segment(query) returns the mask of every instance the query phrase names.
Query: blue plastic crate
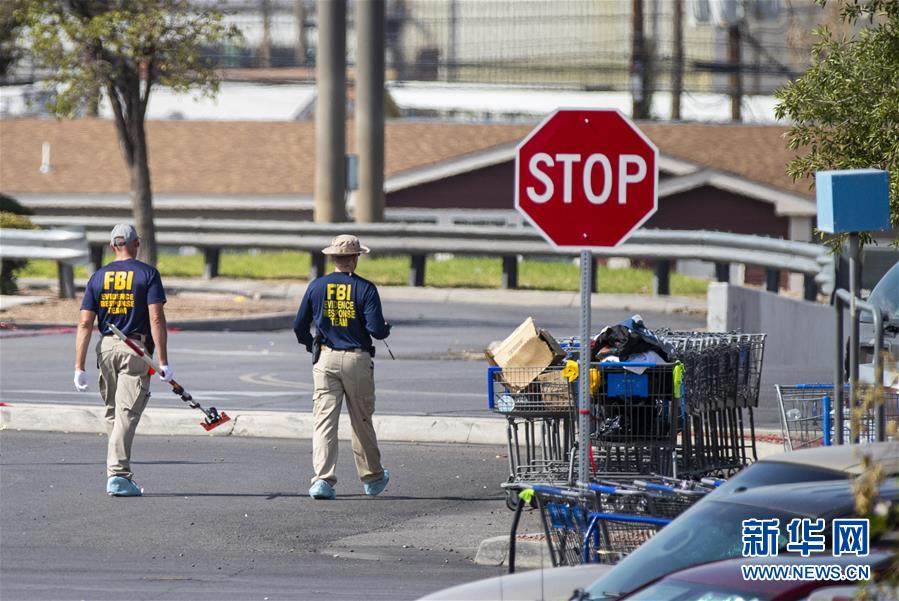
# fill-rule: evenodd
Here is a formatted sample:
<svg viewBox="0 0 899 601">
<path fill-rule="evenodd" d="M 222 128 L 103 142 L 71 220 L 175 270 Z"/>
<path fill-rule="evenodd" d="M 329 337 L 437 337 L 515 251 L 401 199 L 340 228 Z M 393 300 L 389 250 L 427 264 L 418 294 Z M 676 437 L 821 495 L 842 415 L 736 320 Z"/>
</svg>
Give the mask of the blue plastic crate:
<svg viewBox="0 0 899 601">
<path fill-rule="evenodd" d="M 631 398 L 640 397 L 644 398 L 649 396 L 649 377 L 645 374 L 636 374 L 628 372 L 610 373 L 606 374 L 607 386 L 607 395 L 610 397 L 624 397 Z"/>
</svg>

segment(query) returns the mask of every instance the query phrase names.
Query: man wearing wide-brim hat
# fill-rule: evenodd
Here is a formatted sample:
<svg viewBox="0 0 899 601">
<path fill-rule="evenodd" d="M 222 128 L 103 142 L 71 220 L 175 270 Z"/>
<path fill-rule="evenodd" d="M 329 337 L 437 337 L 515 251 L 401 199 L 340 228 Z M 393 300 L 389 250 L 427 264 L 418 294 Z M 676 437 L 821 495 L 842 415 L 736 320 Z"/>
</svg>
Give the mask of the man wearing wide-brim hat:
<svg viewBox="0 0 899 601">
<path fill-rule="evenodd" d="M 390 325 L 385 321 L 376 285 L 355 274 L 360 255 L 371 252 L 355 235 L 342 234 L 334 238 L 322 252 L 332 258 L 335 265 L 333 272 L 310 283 L 300 305 L 294 324 L 297 341 L 311 353 L 320 340 L 321 355 L 313 362 L 313 412 L 315 423 L 313 437 L 313 477 L 309 495 L 316 499 L 332 499 L 336 496 L 338 443 L 338 421 L 342 403 L 345 397 L 352 428 L 352 444 L 357 472 L 362 482 L 365 495 L 374 496 L 383 491 L 389 480 L 389 471 L 383 468 L 372 420 L 375 404 L 373 339 L 384 339 L 390 334 Z M 314 323 L 317 336 L 311 336 L 310 327 Z"/>
</svg>

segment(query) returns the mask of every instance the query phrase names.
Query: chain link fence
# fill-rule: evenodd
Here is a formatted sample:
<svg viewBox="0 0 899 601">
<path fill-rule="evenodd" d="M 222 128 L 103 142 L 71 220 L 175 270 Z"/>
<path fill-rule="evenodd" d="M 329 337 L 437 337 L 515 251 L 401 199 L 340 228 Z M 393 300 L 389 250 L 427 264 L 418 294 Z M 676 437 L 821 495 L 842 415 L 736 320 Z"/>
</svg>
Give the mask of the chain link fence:
<svg viewBox="0 0 899 601">
<path fill-rule="evenodd" d="M 420 81 L 593 90 L 631 91 L 633 67 L 634 3 L 621 0 L 388 0 L 385 23 L 386 52 L 389 77 L 401 81 Z M 769 94 L 806 69 L 813 41 L 811 31 L 820 24 L 840 25 L 834 6 L 821 7 L 810 0 L 686 0 L 682 2 L 683 91 L 730 93 L 734 74 L 740 74 L 744 94 Z M 247 47 L 220 53 L 219 60 L 227 67 L 314 67 L 316 39 L 316 3 L 312 0 L 225 1 L 230 20 L 245 33 Z M 677 62 L 675 4 L 670 0 L 642 0 L 646 72 L 656 90 L 670 90 Z M 348 62 L 355 61 L 354 10 L 352 1 L 348 8 Z M 735 38 L 739 56 L 735 61 L 733 46 Z M 736 12 L 728 15 L 729 4 Z"/>
<path fill-rule="evenodd" d="M 583 90 L 633 91 L 635 71 L 641 71 L 651 83 L 651 90 L 666 91 L 675 87 L 673 74 L 679 68 L 683 74 L 683 92 L 732 93 L 736 73 L 743 94 L 769 94 L 806 69 L 811 52 L 813 28 L 824 23 L 838 31 L 841 25 L 836 2 L 822 8 L 810 0 L 681 0 L 682 27 L 676 27 L 674 0 L 386 0 L 385 47 L 389 80 L 420 81 Z M 193 0 L 198 8 L 216 7 L 226 12 L 228 23 L 238 26 L 246 40 L 242 46 L 209 48 L 206 53 L 221 67 L 246 69 L 295 68 L 293 79 L 313 81 L 317 41 L 316 0 Z M 642 1 L 645 48 L 635 65 L 633 8 Z M 351 66 L 355 63 L 355 1 L 348 1 L 347 57 Z M 39 79 L 26 55 L 5 79 Z M 677 51 L 678 29 L 681 33 L 682 54 Z"/>
</svg>

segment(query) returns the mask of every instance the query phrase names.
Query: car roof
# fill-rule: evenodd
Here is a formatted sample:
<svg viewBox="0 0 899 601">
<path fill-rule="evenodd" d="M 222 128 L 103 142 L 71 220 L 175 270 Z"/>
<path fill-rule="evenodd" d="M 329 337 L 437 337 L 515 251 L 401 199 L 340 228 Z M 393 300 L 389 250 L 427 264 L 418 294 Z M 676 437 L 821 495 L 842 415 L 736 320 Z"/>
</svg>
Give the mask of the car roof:
<svg viewBox="0 0 899 601">
<path fill-rule="evenodd" d="M 855 475 L 860 474 L 864 469 L 861 458 L 866 455 L 883 465 L 885 473 L 890 474 L 899 473 L 899 442 L 893 441 L 856 445 L 822 446 L 777 454 L 763 458 L 759 462 L 778 462 L 805 465 L 849 473 Z"/>
<path fill-rule="evenodd" d="M 737 489 L 724 496 L 705 499 L 705 503 L 727 503 L 788 512 L 798 516 L 817 517 L 835 517 L 852 514 L 855 506 L 854 493 L 850 482 L 837 480 L 813 482 L 779 484 L 748 489 Z M 880 496 L 891 499 L 899 499 L 899 488 L 894 480 L 889 480 L 880 486 Z"/>
</svg>

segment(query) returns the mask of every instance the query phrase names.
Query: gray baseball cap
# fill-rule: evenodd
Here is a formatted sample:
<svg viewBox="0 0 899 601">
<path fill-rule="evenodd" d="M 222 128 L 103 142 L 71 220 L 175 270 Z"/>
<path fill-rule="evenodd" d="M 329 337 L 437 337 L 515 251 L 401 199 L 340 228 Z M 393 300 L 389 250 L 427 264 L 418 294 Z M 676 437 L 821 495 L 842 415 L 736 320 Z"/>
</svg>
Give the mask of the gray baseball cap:
<svg viewBox="0 0 899 601">
<path fill-rule="evenodd" d="M 128 224 L 116 224 L 111 232 L 110 239 L 110 244 L 114 246 L 122 246 L 131 242 L 138 240 L 138 236 L 134 227 Z"/>
</svg>

